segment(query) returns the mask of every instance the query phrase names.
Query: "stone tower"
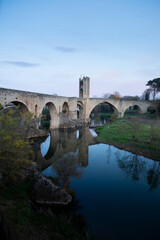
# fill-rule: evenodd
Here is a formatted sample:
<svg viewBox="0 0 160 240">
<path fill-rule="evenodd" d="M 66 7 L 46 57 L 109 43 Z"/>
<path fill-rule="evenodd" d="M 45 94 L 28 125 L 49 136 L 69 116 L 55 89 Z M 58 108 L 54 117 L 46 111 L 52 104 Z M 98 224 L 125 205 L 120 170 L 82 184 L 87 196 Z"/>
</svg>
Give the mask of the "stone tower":
<svg viewBox="0 0 160 240">
<path fill-rule="evenodd" d="M 79 82 L 79 97 L 82 98 L 89 98 L 90 86 L 90 78 L 88 77 L 84 77 L 81 79 L 80 77 Z"/>
</svg>

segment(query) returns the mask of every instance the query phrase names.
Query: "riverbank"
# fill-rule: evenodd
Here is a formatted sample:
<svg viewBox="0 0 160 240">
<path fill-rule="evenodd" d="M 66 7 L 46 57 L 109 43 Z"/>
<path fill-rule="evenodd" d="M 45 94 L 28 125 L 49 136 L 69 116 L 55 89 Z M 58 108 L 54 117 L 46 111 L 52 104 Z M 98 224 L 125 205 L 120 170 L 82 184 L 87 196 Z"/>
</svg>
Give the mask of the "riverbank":
<svg viewBox="0 0 160 240">
<path fill-rule="evenodd" d="M 67 211 L 67 207 L 62 207 L 54 206 L 53 208 L 45 207 L 42 205 L 36 205 L 32 199 L 33 183 L 33 179 L 29 177 L 26 181 L 15 186 L 14 185 L 5 187 L 1 186 L 0 193 L 0 201 L 1 217 L 0 221 L 2 229 L 6 232 L 0 231 L 0 236 L 4 239 L 8 239 L 5 234 L 9 234 L 11 240 L 14 239 L 18 240 L 22 239 L 27 240 L 31 239 L 34 240 L 47 240 L 54 239 L 58 240 L 69 239 L 80 239 L 89 239 L 87 236 L 87 232 L 85 228 L 79 230 L 77 227 L 80 228 L 77 222 L 78 216 L 71 214 L 69 215 Z"/>
<path fill-rule="evenodd" d="M 123 149 L 136 154 L 142 155 L 151 159 L 160 161 L 160 127 L 159 120 L 146 120 L 142 117 L 131 117 L 129 118 L 117 119 L 117 120 L 109 124 L 107 124 L 101 127 L 96 129 L 97 135 L 98 133 L 98 138 L 105 143 L 112 145 L 121 149 Z"/>
</svg>

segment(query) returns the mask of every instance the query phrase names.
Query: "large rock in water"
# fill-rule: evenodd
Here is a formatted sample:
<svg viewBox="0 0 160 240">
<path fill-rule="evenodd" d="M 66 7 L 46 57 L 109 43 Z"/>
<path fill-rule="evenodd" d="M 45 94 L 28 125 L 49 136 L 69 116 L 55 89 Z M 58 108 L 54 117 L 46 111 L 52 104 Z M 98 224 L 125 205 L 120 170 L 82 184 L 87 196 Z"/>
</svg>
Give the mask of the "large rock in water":
<svg viewBox="0 0 160 240">
<path fill-rule="evenodd" d="M 88 119 L 86 118 L 80 119 L 81 118 L 75 119 L 68 119 L 66 115 L 62 113 L 61 112 L 60 119 L 60 123 L 59 128 L 74 128 L 85 127 L 89 125 L 90 121 L 89 117 Z"/>
<path fill-rule="evenodd" d="M 41 129 L 39 129 L 39 127 L 36 122 L 32 122 L 32 125 L 31 123 L 27 131 L 27 137 L 30 138 L 45 137 L 46 136 L 47 137 L 49 135 L 48 132 L 45 131 Z"/>
<path fill-rule="evenodd" d="M 72 201 L 72 197 L 64 190 L 61 187 L 57 186 L 54 185 L 51 180 L 47 178 L 43 175 L 38 172 L 35 175 L 35 181 L 34 194 L 34 198 L 37 203 L 50 205 L 53 204 L 66 205 L 70 202 Z"/>
</svg>

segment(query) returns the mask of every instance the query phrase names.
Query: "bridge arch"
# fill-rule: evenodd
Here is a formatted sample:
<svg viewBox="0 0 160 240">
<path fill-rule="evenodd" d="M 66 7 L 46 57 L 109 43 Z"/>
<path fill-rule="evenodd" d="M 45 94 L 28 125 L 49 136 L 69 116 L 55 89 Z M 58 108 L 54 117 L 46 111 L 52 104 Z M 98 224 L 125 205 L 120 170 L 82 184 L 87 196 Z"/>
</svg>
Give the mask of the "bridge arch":
<svg viewBox="0 0 160 240">
<path fill-rule="evenodd" d="M 147 112 L 152 114 L 156 112 L 157 112 L 157 110 L 155 106 L 150 106 L 147 108 Z"/>
<path fill-rule="evenodd" d="M 25 103 L 24 103 L 21 101 L 11 101 L 7 104 L 11 103 L 15 105 L 19 110 L 22 114 L 25 114 L 29 112 L 29 110 Z"/>
<path fill-rule="evenodd" d="M 142 110 L 140 106 L 138 105 L 140 104 L 134 104 L 129 106 L 125 109 L 124 114 L 124 116 L 131 115 L 137 115 L 142 113 Z"/>
<path fill-rule="evenodd" d="M 58 116 L 57 111 L 55 105 L 51 102 L 47 102 L 44 107 L 47 106 L 49 110 L 50 114 L 50 128 L 53 128 L 57 126 Z"/>
<path fill-rule="evenodd" d="M 78 101 L 77 104 L 77 118 L 83 118 L 83 103 L 80 101 Z"/>
<path fill-rule="evenodd" d="M 114 111 L 117 115 L 117 118 L 119 113 L 119 112 L 117 108 L 115 107 L 117 106 L 115 106 L 109 102 L 104 100 L 104 101 L 97 102 L 96 104 L 92 105 L 89 111 L 88 116 L 89 117 L 91 117 L 91 115 L 95 109 L 97 107 L 101 105 L 105 105 L 108 106 L 108 107 L 113 109 L 112 114 Z"/>
<path fill-rule="evenodd" d="M 69 106 L 67 102 L 64 102 L 62 106 L 62 111 L 68 118 L 69 112 Z"/>
</svg>

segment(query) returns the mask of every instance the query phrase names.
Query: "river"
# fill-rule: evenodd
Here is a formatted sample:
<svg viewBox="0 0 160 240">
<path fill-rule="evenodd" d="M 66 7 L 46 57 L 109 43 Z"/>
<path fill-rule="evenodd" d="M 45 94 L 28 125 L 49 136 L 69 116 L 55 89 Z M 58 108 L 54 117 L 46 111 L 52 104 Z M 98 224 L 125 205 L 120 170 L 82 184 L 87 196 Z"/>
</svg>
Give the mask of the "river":
<svg viewBox="0 0 160 240">
<path fill-rule="evenodd" d="M 142 156 L 136 155 L 109 145 L 97 142 L 96 138 L 96 134 L 93 129 L 84 128 L 79 130 L 55 130 L 51 131 L 50 136 L 41 144 L 36 156 L 38 159 L 40 168 L 43 174 L 54 177 L 58 177 L 60 184 L 66 188 L 69 187 L 76 193 L 75 199 L 79 201 L 81 207 L 78 211 L 83 215 L 87 223 L 88 228 L 90 232 L 95 234 L 99 240 L 103 240 L 112 239 L 117 240 L 121 239 L 125 240 L 136 239 L 151 239 L 156 240 L 160 239 L 160 230 L 159 226 L 160 220 L 160 163 L 149 159 Z"/>
</svg>

